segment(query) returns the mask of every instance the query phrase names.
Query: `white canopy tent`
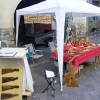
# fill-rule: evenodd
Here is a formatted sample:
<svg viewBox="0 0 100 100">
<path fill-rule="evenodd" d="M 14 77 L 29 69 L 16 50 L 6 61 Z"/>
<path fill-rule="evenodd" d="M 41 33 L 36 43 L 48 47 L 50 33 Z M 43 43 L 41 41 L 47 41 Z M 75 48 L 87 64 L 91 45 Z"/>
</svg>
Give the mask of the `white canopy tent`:
<svg viewBox="0 0 100 100">
<path fill-rule="evenodd" d="M 71 13 L 73 17 L 75 17 L 80 16 L 78 17 L 87 16 L 85 17 L 92 16 L 100 16 L 100 8 L 84 2 L 80 0 L 49 0 L 33 5 L 32 6 L 17 10 L 16 13 L 16 45 L 17 47 L 18 39 L 18 29 L 20 20 L 20 16 L 23 15 L 39 14 L 45 14 L 43 13 L 50 14 L 54 14 L 56 15 L 57 31 L 57 42 L 58 54 L 59 70 L 60 74 L 61 90 L 63 90 L 62 82 L 63 80 L 63 66 L 62 68 L 63 64 L 63 49 L 64 35 L 64 31 L 65 15 L 67 13 Z"/>
</svg>

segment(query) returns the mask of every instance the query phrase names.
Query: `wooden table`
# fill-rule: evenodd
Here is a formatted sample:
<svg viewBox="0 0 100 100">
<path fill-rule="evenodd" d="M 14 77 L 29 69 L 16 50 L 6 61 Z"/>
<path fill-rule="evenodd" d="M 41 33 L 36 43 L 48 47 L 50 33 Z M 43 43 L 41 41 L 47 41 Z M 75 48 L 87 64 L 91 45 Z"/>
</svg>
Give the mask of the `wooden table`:
<svg viewBox="0 0 100 100">
<path fill-rule="evenodd" d="M 12 52 L 17 52 L 15 56 L 9 57 L 3 56 L 5 57 L 0 56 L 0 66 L 10 66 L 8 67 L 13 66 L 22 66 L 23 68 L 23 75 L 22 73 L 23 77 L 23 83 L 22 87 L 23 85 L 22 89 L 23 91 L 27 90 L 31 92 L 34 92 L 33 85 L 34 84 L 31 73 L 29 65 L 27 59 L 26 54 L 28 51 L 24 48 L 2 48 L 1 50 L 0 48 L 0 52 L 9 52 L 7 51 Z"/>
</svg>

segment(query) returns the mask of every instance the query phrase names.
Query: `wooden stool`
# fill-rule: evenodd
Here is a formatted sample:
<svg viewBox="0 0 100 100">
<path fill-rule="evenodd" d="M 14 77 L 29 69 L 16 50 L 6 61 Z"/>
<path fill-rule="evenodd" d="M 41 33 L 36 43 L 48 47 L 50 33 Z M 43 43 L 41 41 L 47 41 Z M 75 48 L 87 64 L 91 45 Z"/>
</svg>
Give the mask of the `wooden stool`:
<svg viewBox="0 0 100 100">
<path fill-rule="evenodd" d="M 27 100 L 31 100 L 32 94 L 31 92 L 27 91 L 26 91 L 22 93 L 22 96 L 27 96 Z"/>
</svg>

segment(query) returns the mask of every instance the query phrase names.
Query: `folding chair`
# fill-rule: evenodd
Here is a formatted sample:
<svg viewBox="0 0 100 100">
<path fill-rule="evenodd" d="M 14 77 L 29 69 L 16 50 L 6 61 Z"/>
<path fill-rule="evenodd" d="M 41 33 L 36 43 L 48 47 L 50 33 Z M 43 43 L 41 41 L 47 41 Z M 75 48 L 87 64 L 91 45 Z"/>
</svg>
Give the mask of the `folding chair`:
<svg viewBox="0 0 100 100">
<path fill-rule="evenodd" d="M 57 76 L 54 75 L 54 72 L 46 70 L 45 73 L 44 77 L 46 80 L 48 84 L 47 87 L 41 92 L 44 93 L 47 89 L 48 91 L 49 87 L 50 87 L 52 91 L 52 95 L 54 98 L 54 90 L 55 90 L 53 86 L 55 79 Z"/>
<path fill-rule="evenodd" d="M 31 42 L 30 44 L 26 44 L 25 46 L 28 50 L 29 59 L 30 58 L 36 59 L 44 56 L 42 52 L 42 50 L 35 50 L 34 44 L 33 46 Z M 43 61 L 44 64 L 44 59 L 42 59 Z"/>
</svg>

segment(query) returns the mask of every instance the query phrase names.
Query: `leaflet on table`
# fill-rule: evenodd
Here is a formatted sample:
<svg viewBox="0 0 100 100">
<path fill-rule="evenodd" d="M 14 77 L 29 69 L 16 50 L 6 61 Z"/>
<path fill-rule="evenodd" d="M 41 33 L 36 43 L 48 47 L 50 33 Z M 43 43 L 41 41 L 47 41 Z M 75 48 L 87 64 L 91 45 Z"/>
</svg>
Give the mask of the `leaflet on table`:
<svg viewBox="0 0 100 100">
<path fill-rule="evenodd" d="M 0 52 L 0 56 L 16 56 L 14 55 L 18 52 Z"/>
</svg>

